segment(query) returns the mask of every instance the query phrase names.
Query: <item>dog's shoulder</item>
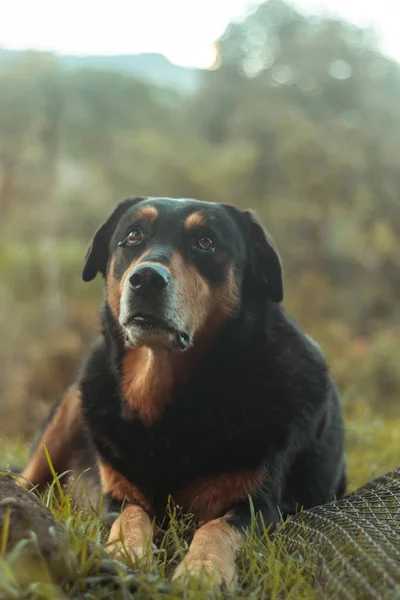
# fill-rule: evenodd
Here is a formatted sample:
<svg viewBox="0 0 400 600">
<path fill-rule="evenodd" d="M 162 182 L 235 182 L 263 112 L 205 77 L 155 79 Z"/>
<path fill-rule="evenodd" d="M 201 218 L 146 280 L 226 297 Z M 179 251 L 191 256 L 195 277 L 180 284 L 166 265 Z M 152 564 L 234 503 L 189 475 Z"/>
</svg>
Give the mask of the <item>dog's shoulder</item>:
<svg viewBox="0 0 400 600">
<path fill-rule="evenodd" d="M 283 307 L 279 306 L 274 312 L 269 340 L 274 349 L 274 353 L 278 360 L 288 361 L 304 369 L 309 368 L 318 370 L 322 373 L 328 371 L 328 363 L 321 347 L 300 325 L 296 319 Z"/>
<path fill-rule="evenodd" d="M 286 311 L 283 307 L 279 307 L 275 312 L 267 338 L 268 351 L 269 359 L 272 365 L 269 371 L 280 394 L 281 401 L 287 404 L 287 409 L 304 411 L 311 414 L 316 410 L 317 414 L 322 408 L 328 404 L 329 399 L 337 395 L 330 371 L 329 365 L 320 346 L 305 332 L 293 316 Z"/>
</svg>

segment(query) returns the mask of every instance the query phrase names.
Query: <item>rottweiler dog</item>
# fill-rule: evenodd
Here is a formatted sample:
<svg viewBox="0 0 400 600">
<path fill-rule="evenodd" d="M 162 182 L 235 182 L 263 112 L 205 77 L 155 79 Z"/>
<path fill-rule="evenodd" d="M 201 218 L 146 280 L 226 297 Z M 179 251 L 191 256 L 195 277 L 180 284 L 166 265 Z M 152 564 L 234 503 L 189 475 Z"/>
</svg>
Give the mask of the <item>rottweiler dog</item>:
<svg viewBox="0 0 400 600">
<path fill-rule="evenodd" d="M 41 488 L 52 478 L 43 449 L 46 445 L 57 473 L 93 467 L 93 489 L 100 489 L 111 511 L 120 511 L 110 530 L 109 547 L 118 552 L 122 540 L 135 559 L 153 544 L 154 525 L 163 521 L 169 496 L 186 512 L 190 510 L 198 525 L 187 554 L 174 575 L 174 580 L 193 574 L 210 576 L 217 585 L 235 585 L 235 557 L 253 513 L 268 526 L 300 509 L 320 505 L 345 494 L 346 480 L 342 411 L 339 396 L 321 351 L 282 306 L 283 284 L 281 261 L 271 238 L 253 212 L 224 204 L 187 199 L 134 197 L 120 202 L 96 233 L 86 255 L 82 278 L 89 283 L 99 272 L 105 280 L 105 298 L 101 313 L 102 333 L 86 359 L 77 382 L 53 408 L 33 448 L 22 478 Z"/>
</svg>

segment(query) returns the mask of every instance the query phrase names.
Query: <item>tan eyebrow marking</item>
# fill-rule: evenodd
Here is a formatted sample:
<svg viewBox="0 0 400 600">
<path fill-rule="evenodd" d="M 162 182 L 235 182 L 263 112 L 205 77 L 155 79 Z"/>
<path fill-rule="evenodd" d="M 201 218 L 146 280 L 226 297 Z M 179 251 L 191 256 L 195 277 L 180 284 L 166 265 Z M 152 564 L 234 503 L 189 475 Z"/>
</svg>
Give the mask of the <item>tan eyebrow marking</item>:
<svg viewBox="0 0 400 600">
<path fill-rule="evenodd" d="M 189 230 L 193 228 L 200 227 L 204 226 L 206 223 L 205 215 L 200 212 L 196 212 L 191 214 L 186 218 L 185 225 L 185 230 Z"/>
<path fill-rule="evenodd" d="M 157 209 L 154 206 L 150 205 L 146 205 L 148 206 L 144 206 L 140 209 L 139 210 L 137 214 L 138 219 L 153 221 L 157 218 L 159 214 Z"/>
</svg>

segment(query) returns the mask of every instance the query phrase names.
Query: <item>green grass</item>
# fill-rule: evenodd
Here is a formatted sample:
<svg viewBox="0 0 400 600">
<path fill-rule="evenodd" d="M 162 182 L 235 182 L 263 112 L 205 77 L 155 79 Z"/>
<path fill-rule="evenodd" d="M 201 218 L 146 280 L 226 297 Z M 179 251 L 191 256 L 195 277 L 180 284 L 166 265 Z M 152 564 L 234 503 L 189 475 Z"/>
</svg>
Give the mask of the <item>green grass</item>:
<svg viewBox="0 0 400 600">
<path fill-rule="evenodd" d="M 80 511 L 73 504 L 69 494 L 58 496 L 55 492 L 56 480 L 54 486 L 43 498 L 64 530 L 67 539 L 60 547 L 61 562 L 39 563 L 24 558 L 23 543 L 18 544 L 8 555 L 4 551 L 4 537 L 7 532 L 0 532 L 0 598 L 56 599 L 61 598 L 133 598 L 133 590 L 136 589 L 135 598 L 149 598 L 171 600 L 177 598 L 223 598 L 222 593 L 206 584 L 200 586 L 193 581 L 190 588 L 172 586 L 169 582 L 174 568 L 183 557 L 188 547 L 187 533 L 190 528 L 190 518 L 179 518 L 172 510 L 170 526 L 159 536 L 157 553 L 144 558 L 139 565 L 134 565 L 127 559 L 124 565 L 105 557 L 104 548 L 107 532 L 97 513 Z M 285 554 L 285 550 L 276 539 L 271 541 L 266 534 L 261 540 L 250 533 L 238 557 L 239 586 L 231 598 L 257 598 L 305 600 L 317 598 L 317 594 L 304 570 L 304 565 L 296 564 Z M 398 466 L 399 462 L 398 443 L 400 436 L 400 419 L 383 420 L 368 414 L 362 414 L 351 420 L 347 420 L 347 447 L 349 471 L 349 490 L 351 491 L 365 482 Z M 23 463 L 27 455 L 27 447 L 19 442 L 3 440 L 0 444 L 1 462 L 17 465 Z"/>
</svg>

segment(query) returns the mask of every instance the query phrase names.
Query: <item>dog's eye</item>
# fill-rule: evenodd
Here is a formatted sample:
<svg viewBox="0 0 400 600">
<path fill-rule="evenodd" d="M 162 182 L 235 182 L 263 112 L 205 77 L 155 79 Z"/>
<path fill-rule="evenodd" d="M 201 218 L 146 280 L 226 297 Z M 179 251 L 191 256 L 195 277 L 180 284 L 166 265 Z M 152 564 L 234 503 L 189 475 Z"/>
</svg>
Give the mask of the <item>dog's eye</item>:
<svg viewBox="0 0 400 600">
<path fill-rule="evenodd" d="M 138 227 L 130 232 L 126 238 L 126 244 L 129 245 L 136 245 L 140 244 L 143 240 L 143 234 L 142 232 Z"/>
<path fill-rule="evenodd" d="M 204 251 L 214 251 L 215 249 L 215 243 L 211 238 L 207 237 L 203 237 L 198 240 L 197 244 L 198 248 Z"/>
</svg>

